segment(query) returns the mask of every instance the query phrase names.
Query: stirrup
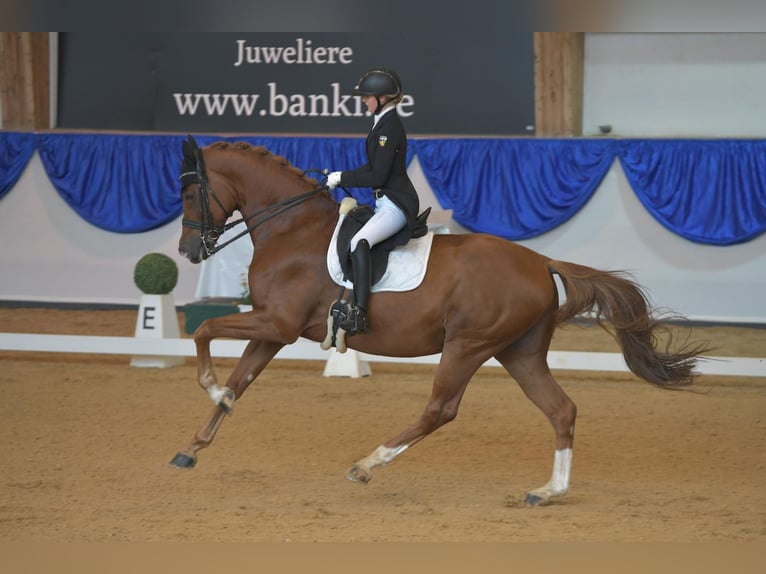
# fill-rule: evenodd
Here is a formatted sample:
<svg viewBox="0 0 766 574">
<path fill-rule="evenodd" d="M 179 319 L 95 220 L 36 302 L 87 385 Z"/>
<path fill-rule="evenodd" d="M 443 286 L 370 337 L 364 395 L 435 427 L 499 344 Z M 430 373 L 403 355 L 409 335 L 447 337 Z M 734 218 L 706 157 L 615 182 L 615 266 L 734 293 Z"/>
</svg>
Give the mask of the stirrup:
<svg viewBox="0 0 766 574">
<path fill-rule="evenodd" d="M 366 312 L 357 307 L 353 307 L 346 318 L 339 323 L 339 328 L 341 328 L 345 331 L 347 335 L 353 335 L 359 333 L 366 333 L 369 328 Z"/>
</svg>

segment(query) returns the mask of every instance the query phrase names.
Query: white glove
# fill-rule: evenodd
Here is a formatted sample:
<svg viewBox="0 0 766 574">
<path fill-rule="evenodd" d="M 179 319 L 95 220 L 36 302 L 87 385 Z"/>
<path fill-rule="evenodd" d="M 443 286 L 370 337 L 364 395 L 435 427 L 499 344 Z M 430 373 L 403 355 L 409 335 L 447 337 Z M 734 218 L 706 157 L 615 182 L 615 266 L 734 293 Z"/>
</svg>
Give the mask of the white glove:
<svg viewBox="0 0 766 574">
<path fill-rule="evenodd" d="M 341 173 L 343 173 L 339 171 L 335 171 L 337 172 L 332 172 L 328 174 L 326 182 L 327 187 L 331 190 L 338 186 L 340 182 L 341 178 Z"/>
</svg>

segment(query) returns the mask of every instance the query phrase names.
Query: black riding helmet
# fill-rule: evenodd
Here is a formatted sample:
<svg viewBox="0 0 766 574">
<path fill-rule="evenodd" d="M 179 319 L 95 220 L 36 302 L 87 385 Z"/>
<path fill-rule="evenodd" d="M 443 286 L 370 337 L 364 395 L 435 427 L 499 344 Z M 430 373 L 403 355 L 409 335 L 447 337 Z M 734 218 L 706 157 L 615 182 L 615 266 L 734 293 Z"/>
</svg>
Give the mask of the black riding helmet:
<svg viewBox="0 0 766 574">
<path fill-rule="evenodd" d="M 403 97 L 401 81 L 397 73 L 390 69 L 385 67 L 376 67 L 366 72 L 360 79 L 357 85 L 354 89 L 352 94 L 362 96 L 369 95 L 376 96 L 377 106 L 374 114 L 379 114 L 383 106 L 392 101 L 398 103 Z M 381 101 L 381 97 L 386 97 L 386 101 Z"/>
</svg>

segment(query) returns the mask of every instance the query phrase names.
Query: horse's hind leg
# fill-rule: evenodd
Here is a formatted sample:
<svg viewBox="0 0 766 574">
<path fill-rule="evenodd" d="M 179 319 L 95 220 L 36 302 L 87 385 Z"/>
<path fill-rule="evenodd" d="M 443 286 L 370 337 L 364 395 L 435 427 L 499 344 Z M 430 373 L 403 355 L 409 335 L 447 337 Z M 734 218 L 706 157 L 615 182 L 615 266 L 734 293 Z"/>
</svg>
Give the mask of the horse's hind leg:
<svg viewBox="0 0 766 574">
<path fill-rule="evenodd" d="M 548 344 L 546 340 L 540 349 L 538 337 L 546 335 L 533 332 L 504 351 L 496 355 L 497 359 L 518 383 L 525 394 L 548 418 L 555 431 L 556 446 L 553 469 L 550 480 L 544 486 L 528 492 L 525 503 L 534 506 L 546 504 L 556 497 L 562 496 L 568 491 L 570 474 L 576 414 L 576 406 L 561 388 L 552 375 L 546 361 Z"/>
<path fill-rule="evenodd" d="M 232 393 L 232 401 L 239 398 L 249 385 L 253 381 L 279 350 L 283 345 L 255 341 L 249 343 L 239 362 L 229 378 L 226 387 Z M 205 425 L 195 434 L 191 442 L 178 452 L 169 464 L 177 468 L 192 468 L 196 463 L 198 451 L 209 446 L 212 442 L 224 418 L 232 411 L 222 405 L 217 405 L 213 410 Z"/>
<path fill-rule="evenodd" d="M 434 380 L 430 400 L 418 421 L 401 433 L 377 448 L 372 454 L 356 462 L 348 472 L 347 479 L 357 482 L 366 483 L 372 479 L 372 471 L 375 467 L 387 464 L 410 447 L 456 417 L 459 405 L 467 385 L 473 375 L 485 360 L 464 348 L 459 352 L 451 351 L 445 346 Z M 452 344 L 453 349 L 459 345 Z"/>
</svg>

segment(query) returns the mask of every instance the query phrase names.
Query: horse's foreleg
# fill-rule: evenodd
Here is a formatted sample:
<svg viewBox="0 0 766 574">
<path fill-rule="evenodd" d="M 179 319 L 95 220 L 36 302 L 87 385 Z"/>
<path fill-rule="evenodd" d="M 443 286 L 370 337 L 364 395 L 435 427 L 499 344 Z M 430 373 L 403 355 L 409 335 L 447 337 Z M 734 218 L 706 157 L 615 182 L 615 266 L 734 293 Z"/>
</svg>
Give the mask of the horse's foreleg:
<svg viewBox="0 0 766 574">
<path fill-rule="evenodd" d="M 197 459 L 197 451 L 210 445 L 221 423 L 224 419 L 227 413 L 222 407 L 216 407 L 206 423 L 194 436 L 191 442 L 177 453 L 169 464 L 176 468 L 188 469 L 195 466 Z"/>
<path fill-rule="evenodd" d="M 347 479 L 365 484 L 372 479 L 373 469 L 391 462 L 410 447 L 456 417 L 461 399 L 471 377 L 483 362 L 465 354 L 456 354 L 444 351 L 435 376 L 430 399 L 423 413 L 416 423 L 401 433 L 377 448 L 372 454 L 356 462 L 347 473 Z"/>
<path fill-rule="evenodd" d="M 553 468 L 550 480 L 544 485 L 527 493 L 525 504 L 532 506 L 545 505 L 555 498 L 562 496 L 568 492 L 573 451 L 573 444 L 576 414 L 576 406 L 560 387 L 553 377 L 543 355 L 538 354 L 528 355 L 511 351 L 496 357 L 518 383 L 525 394 L 546 416 L 554 428 L 556 440 Z"/>
<path fill-rule="evenodd" d="M 231 392 L 232 403 L 242 395 L 246 389 L 281 348 L 281 344 L 251 341 L 242 356 L 227 382 L 226 389 Z M 177 453 L 169 465 L 179 468 L 192 468 L 196 463 L 198 451 L 209 446 L 212 442 L 224 418 L 232 411 L 219 404 L 213 411 L 207 422 L 194 436 L 191 442 Z"/>
<path fill-rule="evenodd" d="M 216 406 L 220 406 L 224 414 L 230 414 L 233 408 L 235 398 L 232 390 L 228 388 L 222 388 L 217 385 L 217 376 L 213 366 L 210 350 L 210 343 L 213 337 L 208 320 L 202 323 L 194 334 L 194 338 L 196 349 L 198 380 L 199 385 L 206 391 L 213 402 Z"/>
<path fill-rule="evenodd" d="M 254 378 L 253 369 L 248 365 L 249 357 L 255 354 L 255 344 L 266 360 L 257 372 L 274 356 L 283 345 L 276 343 L 267 343 L 261 341 L 263 325 L 250 313 L 229 315 L 204 321 L 194 334 L 197 357 L 198 383 L 208 394 L 215 405 L 221 407 L 226 414 L 231 414 L 237 397 L 236 387 L 244 382 L 248 383 Z M 217 376 L 213 366 L 210 350 L 210 343 L 214 338 L 253 339 L 259 339 L 257 343 L 251 343 L 245 351 L 235 371 L 226 386 L 220 387 L 217 382 Z M 251 376 L 250 381 L 244 380 L 238 376 L 239 369 L 244 369 L 243 377 Z M 267 354 L 271 348 L 275 349 L 271 355 Z M 253 360 L 257 363 L 258 355 Z"/>
</svg>

